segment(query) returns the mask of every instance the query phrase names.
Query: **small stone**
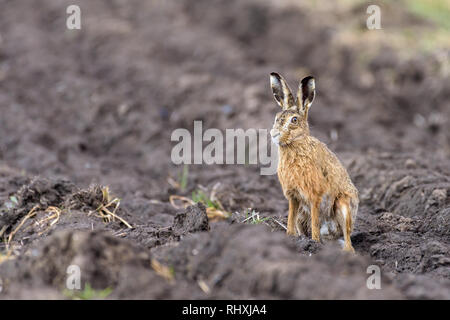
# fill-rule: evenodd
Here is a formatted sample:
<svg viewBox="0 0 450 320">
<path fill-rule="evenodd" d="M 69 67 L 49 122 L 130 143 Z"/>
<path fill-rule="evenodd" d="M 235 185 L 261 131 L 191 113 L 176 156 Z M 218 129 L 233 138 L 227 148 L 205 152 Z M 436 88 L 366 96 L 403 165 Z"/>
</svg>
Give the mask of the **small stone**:
<svg viewBox="0 0 450 320">
<path fill-rule="evenodd" d="M 417 167 L 417 164 L 415 160 L 411 159 L 407 159 L 405 162 L 405 167 L 408 169 L 412 169 Z"/>
<path fill-rule="evenodd" d="M 445 189 L 436 189 L 432 192 L 431 197 L 432 199 L 437 201 L 439 203 L 443 203 L 447 198 L 447 190 Z"/>
<path fill-rule="evenodd" d="M 223 105 L 221 109 L 222 113 L 226 115 L 229 115 L 233 113 L 233 108 L 232 106 L 227 104 L 228 105 Z"/>
</svg>

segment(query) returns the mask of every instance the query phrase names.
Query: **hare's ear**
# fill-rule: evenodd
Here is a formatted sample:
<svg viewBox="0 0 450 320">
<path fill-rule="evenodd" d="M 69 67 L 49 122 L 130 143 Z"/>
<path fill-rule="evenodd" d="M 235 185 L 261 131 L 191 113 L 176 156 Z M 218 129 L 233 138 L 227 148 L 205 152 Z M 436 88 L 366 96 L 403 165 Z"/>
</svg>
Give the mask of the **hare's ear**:
<svg viewBox="0 0 450 320">
<path fill-rule="evenodd" d="M 307 116 L 308 111 L 314 99 L 315 95 L 315 80 L 312 76 L 308 76 L 308 77 L 303 78 L 300 83 L 297 94 L 297 102 L 299 109 L 300 110 Z"/>
<path fill-rule="evenodd" d="M 278 74 L 274 72 L 270 74 L 270 81 L 273 95 L 277 103 L 284 109 L 295 107 L 295 101 L 290 89 L 286 81 Z"/>
</svg>

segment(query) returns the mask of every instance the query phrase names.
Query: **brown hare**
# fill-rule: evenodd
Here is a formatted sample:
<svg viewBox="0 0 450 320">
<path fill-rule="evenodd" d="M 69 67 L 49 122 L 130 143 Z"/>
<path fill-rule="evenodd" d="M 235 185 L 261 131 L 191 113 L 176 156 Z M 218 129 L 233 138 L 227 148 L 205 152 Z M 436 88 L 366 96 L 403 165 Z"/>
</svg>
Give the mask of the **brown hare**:
<svg viewBox="0 0 450 320">
<path fill-rule="evenodd" d="M 357 213 L 359 201 L 358 193 L 347 172 L 334 153 L 329 150 L 326 145 L 310 135 L 308 123 L 308 113 L 315 96 L 315 79 L 310 76 L 304 78 L 300 83 L 296 99 L 292 94 L 285 80 L 278 73 L 271 73 L 270 82 L 275 100 L 281 106 L 282 111 L 277 113 L 273 127 L 270 133 L 273 141 L 279 146 L 279 152 L 278 175 L 284 195 L 289 200 L 289 208 L 287 230 L 287 234 L 293 235 L 297 233 L 306 235 L 310 227 L 312 239 L 319 242 L 321 237 L 327 240 L 335 240 L 344 236 L 344 250 L 354 252 L 350 236 Z"/>
</svg>

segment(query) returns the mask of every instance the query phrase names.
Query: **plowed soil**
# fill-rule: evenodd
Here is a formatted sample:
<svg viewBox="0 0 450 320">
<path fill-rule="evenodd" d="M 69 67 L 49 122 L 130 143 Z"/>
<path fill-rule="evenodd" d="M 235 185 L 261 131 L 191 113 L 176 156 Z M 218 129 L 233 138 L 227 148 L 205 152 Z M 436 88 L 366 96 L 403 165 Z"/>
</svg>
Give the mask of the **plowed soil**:
<svg viewBox="0 0 450 320">
<path fill-rule="evenodd" d="M 0 295 L 0 299 L 55 299 L 72 298 L 65 291 L 68 265 L 80 266 L 82 286 L 88 284 L 96 290 L 112 289 L 107 298 L 134 299 L 354 299 L 450 299 L 450 94 L 449 51 L 410 52 L 406 58 L 393 44 L 359 46 L 338 40 L 340 21 L 360 18 L 360 33 L 387 32 L 392 25 L 434 27 L 394 6 L 386 8 L 384 31 L 366 31 L 364 4 L 333 18 L 286 1 L 189 0 L 175 1 L 78 1 L 82 11 L 82 30 L 66 30 L 66 10 L 71 1 L 49 0 L 36 2 L 0 0 Z M 276 175 L 262 176 L 258 165 L 189 165 L 185 189 L 176 184 L 184 168 L 171 163 L 171 133 L 178 128 L 192 129 L 194 120 L 203 120 L 203 128 L 271 128 L 277 108 L 269 89 L 268 73 L 278 71 L 292 84 L 307 73 L 316 75 L 317 96 L 310 113 L 311 132 L 335 151 L 348 170 L 359 191 L 361 203 L 352 239 L 357 254 L 345 254 L 336 243 L 321 244 L 304 237 L 287 237 L 285 232 L 288 204 L 284 198 Z M 168 201 L 172 195 L 189 197 L 198 189 L 218 200 L 232 217 L 212 220 L 202 202 L 180 210 Z M 381 267 L 381 290 L 367 288 L 369 265 Z M 245 220 L 249 208 L 258 212 L 262 221 Z M 117 215 L 113 220 L 99 216 L 102 207 Z"/>
</svg>

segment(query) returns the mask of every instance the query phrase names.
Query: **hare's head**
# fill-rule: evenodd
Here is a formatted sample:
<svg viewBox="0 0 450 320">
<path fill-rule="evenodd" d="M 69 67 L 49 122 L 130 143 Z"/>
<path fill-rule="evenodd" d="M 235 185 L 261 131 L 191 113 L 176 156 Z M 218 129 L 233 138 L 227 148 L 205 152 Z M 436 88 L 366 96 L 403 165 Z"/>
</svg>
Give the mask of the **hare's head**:
<svg viewBox="0 0 450 320">
<path fill-rule="evenodd" d="M 279 106 L 282 108 L 282 112 L 277 113 L 273 127 L 270 132 L 273 142 L 281 146 L 287 145 L 295 140 L 300 139 L 304 136 L 309 134 L 309 128 L 307 119 L 309 109 L 315 97 L 315 82 L 313 77 L 309 76 L 302 79 L 298 89 L 296 99 L 292 94 L 287 82 L 278 73 L 270 73 L 270 81 L 274 97 Z"/>
</svg>

